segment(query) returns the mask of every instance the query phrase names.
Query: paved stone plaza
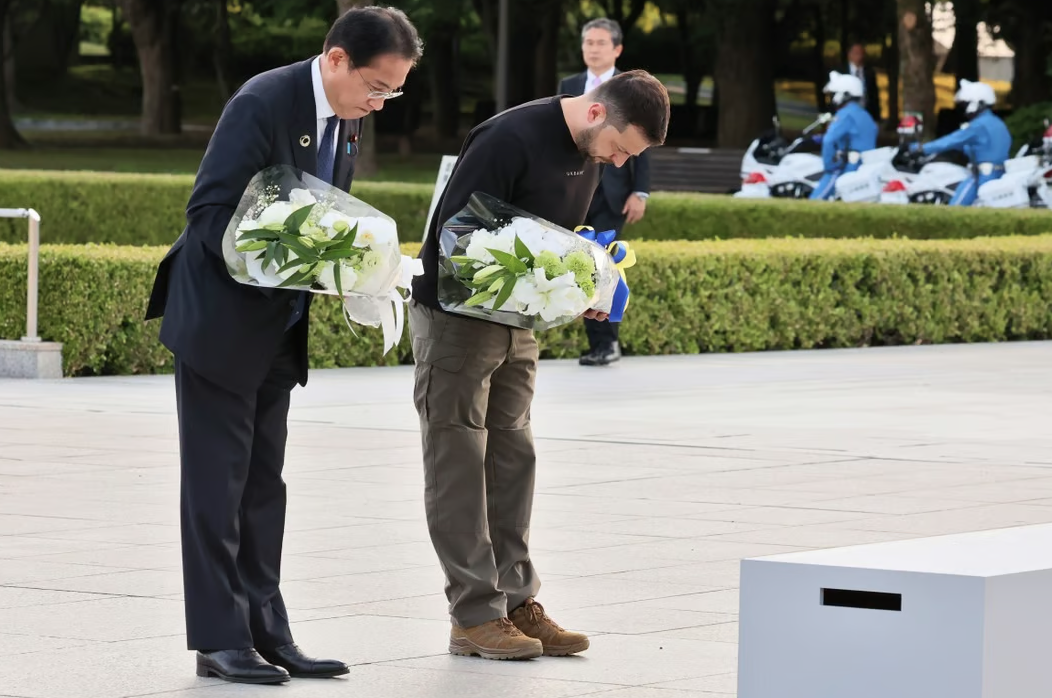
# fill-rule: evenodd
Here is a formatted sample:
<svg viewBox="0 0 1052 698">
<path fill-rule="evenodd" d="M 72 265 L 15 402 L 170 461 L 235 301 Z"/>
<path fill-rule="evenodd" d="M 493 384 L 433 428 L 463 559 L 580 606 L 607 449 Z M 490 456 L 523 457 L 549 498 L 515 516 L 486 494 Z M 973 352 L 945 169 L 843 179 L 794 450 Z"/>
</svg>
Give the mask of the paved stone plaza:
<svg viewBox="0 0 1052 698">
<path fill-rule="evenodd" d="M 171 376 L 76 379 L 56 382 L 0 381 L 0 695 L 24 698 L 106 698 L 162 694 L 190 698 L 241 695 L 480 698 L 509 697 L 679 698 L 735 694 L 739 562 L 742 557 L 984 529 L 1052 522 L 1052 343 L 1035 343 L 627 359 L 611 369 L 582 369 L 573 362 L 542 363 L 533 419 L 540 459 L 531 548 L 544 583 L 539 599 L 561 625 L 593 633 L 592 649 L 580 657 L 510 663 L 449 656 L 442 578 L 424 526 L 420 455 L 410 367 L 315 371 L 308 388 L 294 391 L 287 468 L 290 500 L 282 583 L 297 640 L 309 653 L 339 658 L 354 665 L 349 677 L 331 680 L 296 680 L 281 687 L 245 687 L 197 677 L 183 638 L 178 518 L 178 459 Z"/>
</svg>

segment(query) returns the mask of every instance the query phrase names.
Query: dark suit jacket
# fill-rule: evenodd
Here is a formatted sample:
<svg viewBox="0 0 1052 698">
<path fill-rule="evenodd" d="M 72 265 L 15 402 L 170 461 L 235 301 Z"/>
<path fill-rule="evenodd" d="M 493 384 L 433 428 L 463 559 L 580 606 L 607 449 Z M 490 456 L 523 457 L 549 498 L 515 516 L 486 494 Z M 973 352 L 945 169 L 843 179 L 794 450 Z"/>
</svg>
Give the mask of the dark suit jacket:
<svg viewBox="0 0 1052 698">
<path fill-rule="evenodd" d="M 875 68 L 865 64 L 863 66 L 864 86 L 866 99 L 865 108 L 879 125 L 881 119 L 881 101 L 879 88 Z M 852 66 L 848 64 L 841 67 L 841 74 L 851 75 Z"/>
<path fill-rule="evenodd" d="M 632 157 L 623 167 L 603 166 L 601 181 L 601 191 L 610 209 L 616 216 L 620 217 L 626 200 L 634 192 L 650 192 L 650 166 L 649 153 L 645 151 L 638 156 Z M 561 80 L 558 93 L 579 96 L 584 94 L 587 81 L 587 71 Z M 615 74 L 621 71 L 615 70 Z"/>
<path fill-rule="evenodd" d="M 203 158 L 186 210 L 186 227 L 160 264 L 145 319 L 163 317 L 160 333 L 162 343 L 194 371 L 224 388 L 243 393 L 256 391 L 262 383 L 280 347 L 297 295 L 296 291 L 252 287 L 233 281 L 226 268 L 222 252 L 222 238 L 250 179 L 259 171 L 274 164 L 288 164 L 315 176 L 317 165 L 317 118 L 311 75 L 311 60 L 265 72 L 246 82 L 226 104 Z M 335 185 L 346 191 L 352 182 L 357 147 L 348 148 L 349 140 L 358 136 L 361 119 L 341 122 L 336 143 Z M 300 358 L 299 383 L 307 384 L 307 317 L 310 295 L 303 319 L 292 330 Z M 310 136 L 309 146 L 299 144 L 303 135 Z"/>
</svg>

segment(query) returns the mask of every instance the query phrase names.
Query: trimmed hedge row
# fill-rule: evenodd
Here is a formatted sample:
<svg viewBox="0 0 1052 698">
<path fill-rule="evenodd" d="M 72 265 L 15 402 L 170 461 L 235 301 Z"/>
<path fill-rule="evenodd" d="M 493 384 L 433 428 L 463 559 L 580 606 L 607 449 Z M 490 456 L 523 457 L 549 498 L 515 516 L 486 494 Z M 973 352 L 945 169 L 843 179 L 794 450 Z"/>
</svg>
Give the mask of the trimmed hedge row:
<svg viewBox="0 0 1052 698">
<path fill-rule="evenodd" d="M 627 354 L 662 354 L 1034 339 L 1052 338 L 1052 236 L 988 238 L 964 241 L 796 240 L 636 243 L 639 264 L 629 271 L 633 294 L 620 338 Z M 41 256 L 40 333 L 45 339 L 63 342 L 66 375 L 151 373 L 170 371 L 171 357 L 156 339 L 159 324 L 142 321 L 156 266 L 165 249 L 90 245 L 43 247 Z M 410 363 L 408 331 L 397 349 L 382 357 L 380 330 L 362 329 L 356 339 L 345 325 L 335 299 L 322 298 L 312 308 L 311 365 L 317 367 Z M 25 293 L 25 246 L 0 245 L 0 325 L 0 338 L 18 338 L 24 331 Z M 576 357 L 586 342 L 581 322 L 538 334 L 544 357 Z M 403 251 L 415 255 L 416 245 L 406 245 Z"/>
<path fill-rule="evenodd" d="M 1035 210 L 950 209 L 945 207 L 858 205 L 822 202 L 774 200 L 760 201 L 691 194 L 655 193 L 642 222 L 624 229 L 624 238 L 654 240 L 693 240 L 772 237 L 958 239 L 993 236 L 1046 234 L 1052 232 L 1052 212 Z M 193 182 L 193 176 L 0 170 L 0 207 L 32 207 L 41 212 L 43 241 L 57 244 L 94 242 L 128 245 L 169 245 L 180 233 L 185 223 L 185 207 Z M 433 185 L 360 181 L 353 186 L 353 193 L 395 218 L 403 243 L 421 240 L 433 189 Z M 0 219 L 0 242 L 19 243 L 25 240 L 25 221 Z"/>
</svg>

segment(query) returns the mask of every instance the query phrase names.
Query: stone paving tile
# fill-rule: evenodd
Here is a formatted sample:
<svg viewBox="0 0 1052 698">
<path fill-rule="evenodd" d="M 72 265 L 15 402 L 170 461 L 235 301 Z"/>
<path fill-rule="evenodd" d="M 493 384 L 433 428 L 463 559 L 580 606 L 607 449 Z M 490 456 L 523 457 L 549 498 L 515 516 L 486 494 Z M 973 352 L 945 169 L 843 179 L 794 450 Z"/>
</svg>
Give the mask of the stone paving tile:
<svg viewBox="0 0 1052 698">
<path fill-rule="evenodd" d="M 630 358 L 607 371 L 583 370 L 573 362 L 544 362 L 533 414 L 539 464 L 531 547 L 543 583 L 539 599 L 562 625 L 591 633 L 593 646 L 582 657 L 499 663 L 447 655 L 449 624 L 442 576 L 426 529 L 411 367 L 315 371 L 308 388 L 293 391 L 286 474 L 290 494 L 282 583 L 297 639 L 311 654 L 338 657 L 353 665 L 350 676 L 332 681 L 295 681 L 279 690 L 290 696 L 372 695 L 447 698 L 514 694 L 526 697 L 677 698 L 736 694 L 738 583 L 742 557 L 1052 522 L 1052 436 L 1046 426 L 1052 406 L 1052 342 L 805 352 Z M 259 689 L 197 678 L 185 647 L 179 546 L 177 426 L 171 375 L 39 381 L 0 380 L 0 657 L 0 698 L 120 698 L 149 695 L 195 698 L 259 694 Z"/>
</svg>

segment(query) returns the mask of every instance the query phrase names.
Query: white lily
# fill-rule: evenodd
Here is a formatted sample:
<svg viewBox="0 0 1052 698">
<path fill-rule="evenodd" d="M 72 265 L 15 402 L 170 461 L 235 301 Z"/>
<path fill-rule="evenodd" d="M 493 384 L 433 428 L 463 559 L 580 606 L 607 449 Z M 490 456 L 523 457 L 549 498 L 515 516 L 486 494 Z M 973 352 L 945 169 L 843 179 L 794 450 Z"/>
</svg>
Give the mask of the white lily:
<svg viewBox="0 0 1052 698">
<path fill-rule="evenodd" d="M 543 268 L 535 268 L 532 277 L 528 275 L 519 278 L 512 292 L 512 298 L 521 312 L 530 315 L 539 315 L 544 321 L 549 322 L 560 318 L 579 315 L 587 310 L 588 298 L 577 284 L 572 273 L 566 273 L 549 281 Z"/>
</svg>

